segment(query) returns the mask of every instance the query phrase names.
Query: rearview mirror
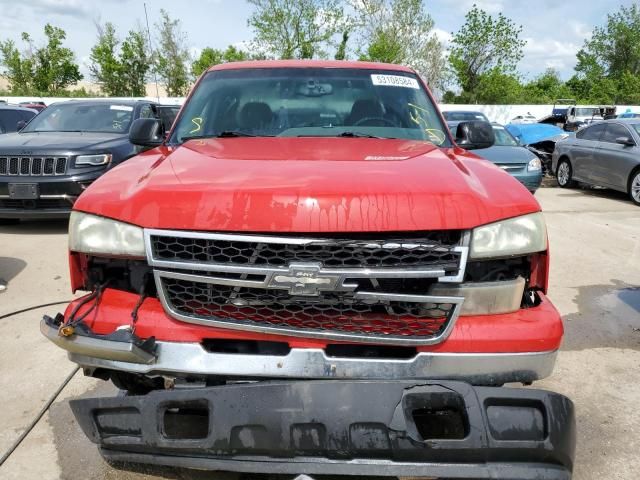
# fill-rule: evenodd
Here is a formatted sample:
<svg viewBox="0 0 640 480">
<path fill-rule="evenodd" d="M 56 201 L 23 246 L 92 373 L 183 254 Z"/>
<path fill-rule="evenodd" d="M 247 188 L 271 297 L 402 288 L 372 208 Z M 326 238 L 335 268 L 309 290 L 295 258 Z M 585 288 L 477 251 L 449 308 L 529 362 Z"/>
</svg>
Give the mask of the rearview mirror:
<svg viewBox="0 0 640 480">
<path fill-rule="evenodd" d="M 22 120 L 20 120 L 19 122 L 18 120 L 16 127 L 18 132 L 22 130 L 26 125 L 26 121 Z"/>
<path fill-rule="evenodd" d="M 490 123 L 482 121 L 470 121 L 466 122 L 462 122 L 458 125 L 456 133 L 456 143 L 462 148 L 469 150 L 488 148 L 494 145 L 495 141 L 495 137 L 492 125 Z"/>
<path fill-rule="evenodd" d="M 635 142 L 632 138 L 628 137 L 619 137 L 617 138 L 616 139 L 616 143 L 621 144 L 625 146 L 635 146 Z"/>
<path fill-rule="evenodd" d="M 136 120 L 135 120 L 131 126 L 129 134 L 129 140 L 132 144 L 145 147 L 155 147 L 163 144 L 164 138 L 162 124 L 160 120 L 153 118 L 141 118 Z"/>
</svg>

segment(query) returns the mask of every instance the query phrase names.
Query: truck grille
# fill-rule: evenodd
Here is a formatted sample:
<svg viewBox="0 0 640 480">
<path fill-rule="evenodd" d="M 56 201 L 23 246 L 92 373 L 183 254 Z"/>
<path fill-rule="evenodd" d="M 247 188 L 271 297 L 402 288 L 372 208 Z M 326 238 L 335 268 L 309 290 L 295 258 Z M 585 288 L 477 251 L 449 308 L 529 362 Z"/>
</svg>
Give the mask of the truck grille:
<svg viewBox="0 0 640 480">
<path fill-rule="evenodd" d="M 293 262 L 319 262 L 323 267 L 346 268 L 369 268 L 435 266 L 448 270 L 458 270 L 461 253 L 453 249 L 460 241 L 460 231 L 430 233 L 414 239 L 340 239 L 313 241 L 299 244 L 275 243 L 256 241 L 237 241 L 229 239 L 187 238 L 179 236 L 151 236 L 152 248 L 154 258 L 168 261 L 267 266 L 276 267 L 286 266 Z"/>
<path fill-rule="evenodd" d="M 429 344 L 443 340 L 451 329 L 463 300 L 459 297 L 427 296 L 430 286 L 439 281 L 461 281 L 466 263 L 467 246 L 462 232 L 431 232 L 406 238 L 374 236 L 358 238 L 318 238 L 214 234 L 146 230 L 145 235 L 149 263 L 153 266 L 157 289 L 164 307 L 170 315 L 184 321 L 228 328 L 280 334 L 363 342 L 398 344 Z"/>
<path fill-rule="evenodd" d="M 20 157 L 0 156 L 0 175 L 21 176 L 45 176 L 64 175 L 67 169 L 68 157 Z"/>
</svg>

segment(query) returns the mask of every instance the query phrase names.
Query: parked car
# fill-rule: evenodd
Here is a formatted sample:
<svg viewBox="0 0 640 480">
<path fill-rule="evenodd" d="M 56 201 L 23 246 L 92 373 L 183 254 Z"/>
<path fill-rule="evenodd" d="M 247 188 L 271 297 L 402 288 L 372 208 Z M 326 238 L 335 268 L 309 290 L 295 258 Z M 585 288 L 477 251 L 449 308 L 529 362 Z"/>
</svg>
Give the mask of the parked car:
<svg viewBox="0 0 640 480">
<path fill-rule="evenodd" d="M 29 122 L 38 112 L 35 110 L 14 105 L 2 104 L 0 107 L 0 134 L 5 134 L 18 131 L 20 127 Z"/>
<path fill-rule="evenodd" d="M 517 124 L 530 124 L 537 123 L 537 118 L 530 113 L 528 113 L 523 115 L 518 115 L 512 119 L 511 119 L 510 123 Z"/>
<path fill-rule="evenodd" d="M 606 120 L 586 127 L 578 131 L 574 136 L 557 143 L 553 155 L 553 168 L 556 173 L 558 185 L 567 188 L 575 186 L 576 182 L 606 187 L 627 193 L 635 204 L 640 205 L 640 119 L 625 119 Z"/>
<path fill-rule="evenodd" d="M 455 133 L 458 125 L 462 122 L 476 121 L 480 121 L 489 122 L 488 118 L 481 112 L 477 111 L 443 111 L 442 114 L 446 121 L 449 128 L 451 132 Z"/>
<path fill-rule="evenodd" d="M 542 163 L 538 156 L 522 145 L 502 125 L 493 122 L 492 126 L 495 137 L 495 141 L 494 145 L 488 148 L 475 150 L 474 153 L 492 162 L 513 176 L 521 183 L 533 194 L 538 189 L 542 180 Z"/>
<path fill-rule="evenodd" d="M 154 104 L 147 101 L 71 100 L 53 104 L 36 116 L 19 132 L 0 136 L 0 219 L 51 218 L 68 216 L 77 197 L 97 178 L 107 171 L 140 151 L 129 141 L 128 134 L 132 122 L 139 118 L 157 118 L 153 108 Z"/>
<path fill-rule="evenodd" d="M 40 101 L 27 101 L 25 102 L 20 102 L 19 105 L 20 106 L 38 111 L 39 112 L 45 109 L 46 108 L 46 104 L 44 102 Z"/>
<path fill-rule="evenodd" d="M 104 174 L 80 196 L 69 221 L 71 288 L 90 292 L 69 305 L 64 314 L 43 318 L 40 330 L 89 375 L 110 380 L 130 395 L 77 399 L 70 404 L 81 427 L 105 457 L 125 467 L 131 462 L 266 473 L 352 474 L 451 478 L 570 479 L 575 441 L 573 405 L 565 396 L 537 390 L 499 387 L 508 382 L 532 382 L 550 374 L 562 337 L 562 320 L 546 296 L 548 264 L 547 234 L 539 203 L 514 179 L 464 149 L 488 148 L 494 142 L 493 128 L 484 120 L 459 123 L 454 141 L 424 83 L 413 70 L 399 65 L 337 61 L 262 61 L 219 64 L 202 75 L 166 139 L 159 119 L 137 119 L 130 130 L 131 141 L 149 150 Z"/>
</svg>

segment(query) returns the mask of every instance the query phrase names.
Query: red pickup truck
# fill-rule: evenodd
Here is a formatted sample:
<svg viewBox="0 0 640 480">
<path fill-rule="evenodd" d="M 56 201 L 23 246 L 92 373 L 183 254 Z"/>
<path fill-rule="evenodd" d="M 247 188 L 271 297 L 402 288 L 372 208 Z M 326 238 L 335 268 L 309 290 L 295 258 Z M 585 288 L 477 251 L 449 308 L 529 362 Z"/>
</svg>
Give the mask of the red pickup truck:
<svg viewBox="0 0 640 480">
<path fill-rule="evenodd" d="M 72 289 L 90 292 L 70 304 L 64 314 L 42 319 L 41 330 L 90 376 L 112 380 L 125 394 L 117 397 L 74 400 L 70 403 L 83 430 L 111 463 L 136 462 L 249 472 L 443 477 L 447 478 L 570 479 L 575 445 L 575 423 L 572 402 L 561 395 L 540 390 L 502 387 L 506 383 L 529 384 L 551 373 L 563 333 L 561 318 L 546 296 L 549 260 L 545 223 L 536 199 L 506 172 L 466 151 L 492 145 L 492 127 L 486 122 L 461 122 L 453 139 L 427 87 L 410 68 L 365 62 L 264 61 L 215 65 L 199 79 L 166 139 L 158 119 L 138 119 L 131 128 L 130 141 L 148 149 L 100 177 L 77 199 L 70 221 L 70 266 Z"/>
</svg>

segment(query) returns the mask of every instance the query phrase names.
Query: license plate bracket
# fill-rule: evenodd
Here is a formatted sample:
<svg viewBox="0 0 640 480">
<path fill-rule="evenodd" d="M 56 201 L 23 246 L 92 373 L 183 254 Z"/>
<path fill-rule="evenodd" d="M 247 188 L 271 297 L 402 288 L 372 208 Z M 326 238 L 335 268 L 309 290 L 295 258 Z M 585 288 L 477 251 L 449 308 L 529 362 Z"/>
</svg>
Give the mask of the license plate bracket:
<svg viewBox="0 0 640 480">
<path fill-rule="evenodd" d="M 39 187 L 37 183 L 9 183 L 8 187 L 9 191 L 9 197 L 12 199 L 24 200 L 39 199 Z"/>
</svg>

